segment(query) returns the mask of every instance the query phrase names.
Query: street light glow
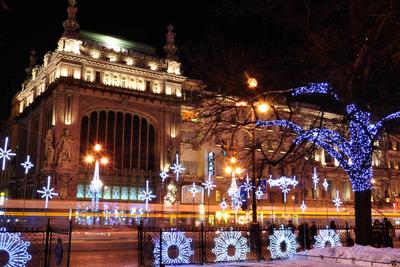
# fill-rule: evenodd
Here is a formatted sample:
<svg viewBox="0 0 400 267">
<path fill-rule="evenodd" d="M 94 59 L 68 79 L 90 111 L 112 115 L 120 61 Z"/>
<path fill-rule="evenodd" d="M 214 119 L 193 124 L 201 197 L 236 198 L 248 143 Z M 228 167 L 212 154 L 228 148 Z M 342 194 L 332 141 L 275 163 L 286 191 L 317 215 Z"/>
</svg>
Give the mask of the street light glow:
<svg viewBox="0 0 400 267">
<path fill-rule="evenodd" d="M 232 168 L 228 166 L 226 167 L 225 168 L 225 172 L 228 174 L 232 172 Z"/>
<path fill-rule="evenodd" d="M 94 161 L 94 157 L 91 155 L 86 155 L 85 158 L 85 162 L 90 164 L 91 163 L 95 162 Z"/>
<path fill-rule="evenodd" d="M 263 102 L 262 102 L 258 104 L 257 109 L 260 113 L 266 113 L 268 111 L 269 107 L 267 103 Z"/>
<path fill-rule="evenodd" d="M 100 159 L 100 163 L 104 165 L 107 165 L 109 163 L 109 159 L 105 157 L 104 157 Z"/>
<path fill-rule="evenodd" d="M 100 144 L 96 144 L 94 147 L 94 149 L 97 153 L 98 152 L 102 150 L 102 146 Z"/>
<path fill-rule="evenodd" d="M 252 89 L 256 88 L 258 84 L 257 80 L 254 78 L 249 78 L 247 81 L 248 87 Z"/>
</svg>

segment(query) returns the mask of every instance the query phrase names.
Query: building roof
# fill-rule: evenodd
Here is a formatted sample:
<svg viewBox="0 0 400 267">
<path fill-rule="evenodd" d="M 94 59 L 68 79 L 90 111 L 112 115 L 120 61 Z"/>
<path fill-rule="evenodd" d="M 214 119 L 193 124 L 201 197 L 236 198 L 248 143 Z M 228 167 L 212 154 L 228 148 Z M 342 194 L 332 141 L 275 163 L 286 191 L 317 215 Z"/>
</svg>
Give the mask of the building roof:
<svg viewBox="0 0 400 267">
<path fill-rule="evenodd" d="M 131 41 L 121 37 L 111 35 L 107 35 L 93 32 L 89 31 L 80 30 L 79 35 L 81 40 L 86 41 L 94 42 L 100 45 L 105 47 L 110 48 L 118 52 L 127 50 L 136 52 L 141 53 L 152 56 L 157 56 L 155 48 L 146 44 L 138 42 Z"/>
</svg>

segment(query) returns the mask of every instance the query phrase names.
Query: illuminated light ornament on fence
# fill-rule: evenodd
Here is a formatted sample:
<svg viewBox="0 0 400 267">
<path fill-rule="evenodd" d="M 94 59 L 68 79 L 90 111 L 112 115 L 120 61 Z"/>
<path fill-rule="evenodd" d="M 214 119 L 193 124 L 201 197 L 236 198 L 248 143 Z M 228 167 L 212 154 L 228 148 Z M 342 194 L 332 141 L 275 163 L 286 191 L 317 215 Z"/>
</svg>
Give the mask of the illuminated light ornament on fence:
<svg viewBox="0 0 400 267">
<path fill-rule="evenodd" d="M 192 187 L 188 190 L 191 194 L 192 192 L 192 197 L 195 198 L 195 196 L 199 191 L 196 187 L 195 183 L 193 181 L 193 183 Z"/>
<path fill-rule="evenodd" d="M 321 229 L 318 235 L 314 237 L 315 241 L 314 247 L 316 248 L 335 247 L 341 247 L 342 245 L 339 238 L 338 234 L 334 231 L 336 230 L 328 229 Z"/>
<path fill-rule="evenodd" d="M 145 201 L 145 205 L 146 213 L 148 210 L 148 202 L 151 201 L 152 201 L 152 199 L 156 197 L 156 196 L 151 193 L 153 192 L 149 190 L 149 183 L 147 179 L 146 181 L 146 190 L 144 190 L 140 193 L 139 198 L 140 199 L 144 201 Z"/>
<path fill-rule="evenodd" d="M 337 160 L 343 169 L 347 173 L 352 184 L 353 191 L 359 192 L 371 189 L 372 163 L 373 141 L 378 139 L 380 132 L 388 121 L 400 118 L 400 111 L 390 114 L 374 124 L 370 122 L 371 114 L 360 109 L 355 104 L 351 104 L 346 107 L 346 113 L 349 123 L 347 127 L 350 134 L 342 135 L 336 131 L 326 128 L 318 128 L 304 129 L 292 121 L 286 120 L 258 121 L 255 125 L 265 127 L 276 126 L 287 127 L 297 134 L 294 144 L 299 144 L 303 142 L 311 142 L 324 149 L 329 155 Z M 333 95 L 325 82 L 320 84 L 312 84 L 292 90 L 292 95 L 315 94 L 315 93 Z M 334 99 L 339 99 L 334 95 Z"/>
<path fill-rule="evenodd" d="M 300 208 L 300 210 L 301 208 L 303 215 L 307 207 L 305 204 L 304 200 L 303 200 L 301 205 Z"/>
<path fill-rule="evenodd" d="M 326 192 L 328 190 L 329 184 L 326 179 L 324 179 L 323 186 Z"/>
<path fill-rule="evenodd" d="M 247 254 L 251 251 L 247 243 L 247 238 L 244 237 L 240 231 L 224 231 L 219 234 L 219 236 L 214 239 L 215 243 L 215 247 L 211 250 L 216 256 L 215 262 L 240 261 L 246 260 Z M 234 250 L 234 253 L 230 252 Z"/>
<path fill-rule="evenodd" d="M 190 259 L 194 252 L 191 247 L 192 239 L 186 237 L 184 232 L 162 232 L 161 250 L 160 247 L 160 240 L 158 239 L 154 240 L 155 247 L 153 253 L 155 260 L 154 264 L 156 265 L 165 264 L 169 265 L 180 264 L 186 264 L 190 263 Z M 160 262 L 160 254 L 161 256 L 162 262 Z M 170 257 L 172 253 L 173 257 Z"/>
<path fill-rule="evenodd" d="M 225 200 L 224 198 L 223 200 L 219 205 L 224 212 L 228 207 L 228 205 L 226 201 Z"/>
<path fill-rule="evenodd" d="M 259 200 L 262 198 L 264 193 L 263 192 L 260 186 L 259 186 L 255 193 L 256 194 L 256 198 Z"/>
<path fill-rule="evenodd" d="M 21 232 L 16 232 L 12 233 L 8 232 L 4 227 L 0 229 L 0 251 L 6 252 L 8 255 L 8 261 L 2 266 L 9 267 L 25 267 L 28 261 L 32 259 L 32 257 L 27 251 L 28 247 L 30 246 L 30 242 L 28 241 L 21 240 Z"/>
<path fill-rule="evenodd" d="M 271 257 L 275 259 L 278 258 L 282 259 L 291 257 L 296 251 L 298 244 L 296 241 L 296 237 L 292 232 L 290 229 L 285 229 L 283 225 L 278 229 L 274 230 L 274 234 L 269 237 L 270 241 L 268 248 L 270 250 L 271 256 Z"/>
<path fill-rule="evenodd" d="M 212 191 L 215 186 L 216 188 L 216 186 L 211 178 L 211 175 L 208 176 L 208 180 L 207 180 L 201 184 L 204 185 L 204 186 L 208 193 L 208 198 L 210 195 L 210 191 Z"/>
<path fill-rule="evenodd" d="M 249 180 L 249 178 L 247 174 L 246 176 L 246 180 L 241 186 L 244 190 L 245 191 L 247 192 L 247 198 L 249 198 L 249 193 L 252 189 L 252 184 Z"/>
<path fill-rule="evenodd" d="M 167 172 L 163 171 L 160 173 L 161 180 L 163 184 L 164 182 L 168 177 L 169 176 Z"/>
<path fill-rule="evenodd" d="M 11 160 L 10 156 L 16 156 L 16 154 L 10 149 L 8 149 L 8 137 L 5 138 L 5 143 L 4 148 L 0 148 L 0 159 L 2 159 L 2 169 L 4 172 L 5 168 L 6 160 Z"/>
<path fill-rule="evenodd" d="M 316 171 L 316 167 L 314 167 L 314 169 L 313 173 L 312 178 L 314 185 L 314 190 L 318 189 L 317 188 L 317 186 L 319 179 L 319 178 Z"/>
<path fill-rule="evenodd" d="M 294 189 L 297 184 L 298 184 L 298 181 L 296 181 L 296 177 L 295 176 L 292 178 L 284 176 L 283 176 L 278 179 L 272 179 L 272 175 L 270 175 L 270 177 L 267 182 L 269 183 L 271 187 L 275 187 L 273 186 L 279 187 L 284 195 L 284 202 L 286 203 L 287 198 L 286 197 L 287 194 L 290 190 L 289 185 L 293 186 Z"/>
<path fill-rule="evenodd" d="M 179 179 L 179 175 L 185 171 L 185 168 L 181 165 L 183 164 L 179 163 L 179 156 L 180 155 L 176 154 L 176 162 L 172 165 L 174 166 L 170 167 L 174 172 L 176 175 L 176 179 L 177 183 Z"/>
<path fill-rule="evenodd" d="M 337 189 L 336 194 L 336 198 L 333 199 L 334 204 L 336 207 L 337 212 L 339 212 L 339 207 L 341 206 L 342 202 L 340 198 L 339 197 L 339 193 Z"/>
<path fill-rule="evenodd" d="M 59 194 L 52 191 L 54 191 L 54 188 L 50 188 L 51 177 L 49 176 L 48 175 L 47 183 L 47 187 L 43 187 L 43 190 L 37 190 L 37 192 L 42 194 L 41 198 L 45 198 L 45 207 L 47 210 L 48 206 L 48 202 L 49 198 L 52 199 L 52 196 L 56 196 Z"/>
<path fill-rule="evenodd" d="M 27 154 L 27 158 L 25 162 L 21 163 L 21 165 L 25 170 L 25 174 L 28 174 L 29 170 L 34 167 L 34 166 L 30 160 L 30 156 L 28 155 Z"/>
</svg>

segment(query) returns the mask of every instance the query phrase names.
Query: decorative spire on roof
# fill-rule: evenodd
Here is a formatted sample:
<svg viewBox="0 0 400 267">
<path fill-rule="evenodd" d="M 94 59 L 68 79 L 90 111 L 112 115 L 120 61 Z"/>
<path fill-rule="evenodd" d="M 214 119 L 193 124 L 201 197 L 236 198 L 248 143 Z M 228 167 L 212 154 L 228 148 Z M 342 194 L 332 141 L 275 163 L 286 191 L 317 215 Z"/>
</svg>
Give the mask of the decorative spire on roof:
<svg viewBox="0 0 400 267">
<path fill-rule="evenodd" d="M 174 27 L 171 24 L 167 27 L 168 31 L 166 34 L 166 38 L 167 42 L 165 46 L 164 45 L 164 50 L 166 54 L 166 58 L 172 60 L 177 60 L 177 56 L 176 54 L 177 50 L 177 46 L 175 45 L 174 40 L 176 33 L 173 32 Z"/>
<path fill-rule="evenodd" d="M 65 30 L 63 35 L 65 36 L 72 37 L 77 37 L 78 33 L 78 31 L 80 27 L 76 19 L 76 14 L 78 10 L 77 4 L 76 0 L 68 0 L 69 4 L 68 8 L 67 9 L 68 16 L 67 20 L 65 20 L 63 24 L 64 30 Z"/>
<path fill-rule="evenodd" d="M 35 49 L 32 49 L 30 52 L 29 61 L 29 65 L 25 70 L 27 74 L 27 76 L 31 76 L 32 71 L 33 69 L 36 65 L 36 59 L 37 61 L 36 53 Z"/>
</svg>

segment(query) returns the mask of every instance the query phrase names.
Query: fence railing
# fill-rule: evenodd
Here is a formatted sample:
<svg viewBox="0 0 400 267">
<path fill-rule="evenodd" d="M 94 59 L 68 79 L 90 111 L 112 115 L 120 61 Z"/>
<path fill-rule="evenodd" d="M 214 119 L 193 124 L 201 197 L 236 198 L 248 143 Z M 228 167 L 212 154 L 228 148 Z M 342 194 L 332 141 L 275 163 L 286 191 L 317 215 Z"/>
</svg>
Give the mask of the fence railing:
<svg viewBox="0 0 400 267">
<path fill-rule="evenodd" d="M 249 227 L 202 227 L 188 227 L 170 228 L 144 227 L 141 223 L 138 229 L 138 261 L 141 266 L 154 266 L 189 264 L 202 264 L 220 262 L 257 261 L 284 257 L 286 252 L 294 254 L 313 247 L 318 242 L 320 246 L 334 246 L 334 239 L 324 238 L 318 241 L 314 237 L 309 227 L 301 229 L 301 225 L 295 229 L 275 228 L 268 227 L 262 228 L 257 225 L 253 225 Z M 341 246 L 350 246 L 354 245 L 355 233 L 353 226 L 339 226 L 330 232 L 326 227 L 317 227 L 317 235 L 324 234 L 335 235 Z M 393 240 L 395 246 L 400 245 L 400 229 L 399 227 Z M 290 252 L 291 245 L 295 244 L 294 251 Z M 270 239 L 270 236 L 275 233 L 275 238 Z"/>
</svg>

